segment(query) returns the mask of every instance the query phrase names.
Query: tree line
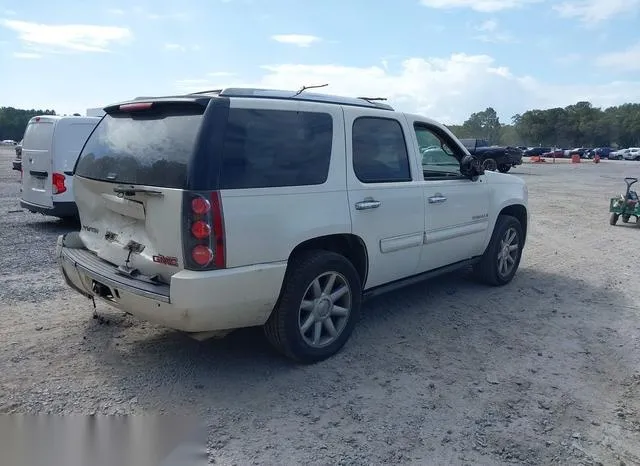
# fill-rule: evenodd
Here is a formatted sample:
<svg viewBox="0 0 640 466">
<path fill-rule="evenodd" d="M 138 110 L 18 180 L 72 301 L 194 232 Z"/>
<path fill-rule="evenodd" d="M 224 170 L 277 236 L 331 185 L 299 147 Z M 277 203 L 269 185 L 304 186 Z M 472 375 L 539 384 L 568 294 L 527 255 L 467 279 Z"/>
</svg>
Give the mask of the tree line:
<svg viewBox="0 0 640 466">
<path fill-rule="evenodd" d="M 640 103 L 629 103 L 604 109 L 593 107 L 591 103 L 583 101 L 566 107 L 541 110 L 531 110 L 513 116 L 510 124 L 502 124 L 499 119 L 495 110 L 490 107 L 480 112 L 474 113 L 461 125 L 450 125 L 449 129 L 459 138 L 470 138 L 487 139 L 491 144 L 517 146 L 534 146 L 568 148 L 583 147 L 609 147 L 624 148 L 640 146 Z"/>
<path fill-rule="evenodd" d="M 566 107 L 541 110 L 531 110 L 512 116 L 510 124 L 502 124 L 494 108 L 490 107 L 482 111 L 474 113 L 461 125 L 449 125 L 450 130 L 459 138 L 471 138 L 486 139 L 492 144 L 516 146 L 535 146 L 568 148 L 581 147 L 612 147 L 623 148 L 640 146 L 640 103 L 629 103 L 604 109 L 593 107 L 590 102 L 583 101 Z M 55 110 L 18 109 L 11 107 L 0 107 L 0 140 L 11 139 L 18 141 L 22 138 L 26 126 L 31 117 L 38 115 L 56 115 Z"/>
<path fill-rule="evenodd" d="M 5 140 L 9 139 L 19 141 L 22 139 L 27 124 L 32 117 L 39 115 L 56 115 L 55 110 L 19 109 L 11 107 L 0 107 L 0 140 Z"/>
</svg>

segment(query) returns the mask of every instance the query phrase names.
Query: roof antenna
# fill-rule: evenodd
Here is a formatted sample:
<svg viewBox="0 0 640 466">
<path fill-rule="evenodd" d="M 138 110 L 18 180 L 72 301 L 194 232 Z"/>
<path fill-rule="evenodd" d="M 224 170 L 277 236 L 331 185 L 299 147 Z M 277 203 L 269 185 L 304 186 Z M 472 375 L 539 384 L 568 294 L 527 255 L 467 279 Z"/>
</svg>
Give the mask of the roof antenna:
<svg viewBox="0 0 640 466">
<path fill-rule="evenodd" d="M 303 86 L 293 97 L 300 95 L 303 92 L 309 89 L 312 89 L 325 87 L 329 85 L 328 83 L 320 85 Z"/>
<path fill-rule="evenodd" d="M 387 99 L 388 98 L 380 97 L 358 97 L 358 99 L 361 99 L 373 104 L 376 101 L 386 101 Z"/>
<path fill-rule="evenodd" d="M 217 89 L 213 90 L 209 90 L 193 92 L 188 95 L 195 95 L 213 93 L 218 93 L 222 92 L 222 89 Z"/>
</svg>

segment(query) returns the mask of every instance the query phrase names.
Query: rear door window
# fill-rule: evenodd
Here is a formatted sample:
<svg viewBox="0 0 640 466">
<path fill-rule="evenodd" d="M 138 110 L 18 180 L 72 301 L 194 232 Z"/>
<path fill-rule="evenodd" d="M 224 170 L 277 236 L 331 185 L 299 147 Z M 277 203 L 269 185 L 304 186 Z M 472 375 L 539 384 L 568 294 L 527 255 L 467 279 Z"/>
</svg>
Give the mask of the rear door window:
<svg viewBox="0 0 640 466">
<path fill-rule="evenodd" d="M 75 169 L 77 175 L 87 178 L 118 183 L 185 189 L 188 165 L 192 157 L 202 120 L 203 108 L 192 106 L 187 108 L 167 106 L 163 109 L 138 113 L 106 115 L 92 133 L 83 149 Z"/>
<path fill-rule="evenodd" d="M 225 134 L 220 182 L 220 189 L 237 189 L 315 185 L 322 184 L 327 180 L 332 149 L 333 129 L 332 116 L 328 113 L 300 111 L 231 108 Z"/>
<path fill-rule="evenodd" d="M 356 176 L 362 183 L 374 183 L 407 182 L 412 180 L 406 143 L 404 133 L 400 124 L 397 120 L 393 119 L 374 117 L 359 117 L 354 121 L 352 131 L 352 139 L 353 167 Z"/>
<path fill-rule="evenodd" d="M 26 129 L 23 140 L 24 141 L 23 148 L 27 150 L 45 151 L 51 149 L 52 138 L 54 126 L 52 122 L 44 121 L 29 123 Z"/>
</svg>

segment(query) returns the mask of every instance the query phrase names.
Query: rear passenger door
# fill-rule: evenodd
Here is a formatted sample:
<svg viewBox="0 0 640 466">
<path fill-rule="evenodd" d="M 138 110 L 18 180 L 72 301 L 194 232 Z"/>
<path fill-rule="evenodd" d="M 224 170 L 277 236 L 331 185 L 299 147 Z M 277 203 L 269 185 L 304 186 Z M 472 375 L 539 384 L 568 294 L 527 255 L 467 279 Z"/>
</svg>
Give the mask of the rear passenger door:
<svg viewBox="0 0 640 466">
<path fill-rule="evenodd" d="M 369 271 L 365 289 L 377 286 L 415 274 L 419 263 L 424 230 L 424 211 L 422 186 L 417 180 L 417 163 L 414 152 L 410 150 L 410 129 L 403 118 L 392 112 L 370 109 L 344 107 L 346 140 L 348 197 L 353 233 L 362 238 L 366 245 L 369 258 Z"/>
</svg>

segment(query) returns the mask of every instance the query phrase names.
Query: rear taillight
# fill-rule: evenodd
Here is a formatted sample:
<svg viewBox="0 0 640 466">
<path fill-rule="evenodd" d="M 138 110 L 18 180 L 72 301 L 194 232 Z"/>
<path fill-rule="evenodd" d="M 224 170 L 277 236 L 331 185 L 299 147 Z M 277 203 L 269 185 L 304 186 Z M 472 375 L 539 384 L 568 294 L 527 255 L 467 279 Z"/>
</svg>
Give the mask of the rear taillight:
<svg viewBox="0 0 640 466">
<path fill-rule="evenodd" d="M 65 175 L 58 173 L 52 173 L 52 186 L 53 194 L 59 194 L 63 193 L 67 191 L 65 184 Z"/>
<path fill-rule="evenodd" d="M 218 192 L 185 192 L 183 204 L 183 250 L 185 261 L 185 268 L 193 270 L 208 270 L 225 268 L 226 264 L 225 258 L 224 227 L 221 200 Z"/>
</svg>

